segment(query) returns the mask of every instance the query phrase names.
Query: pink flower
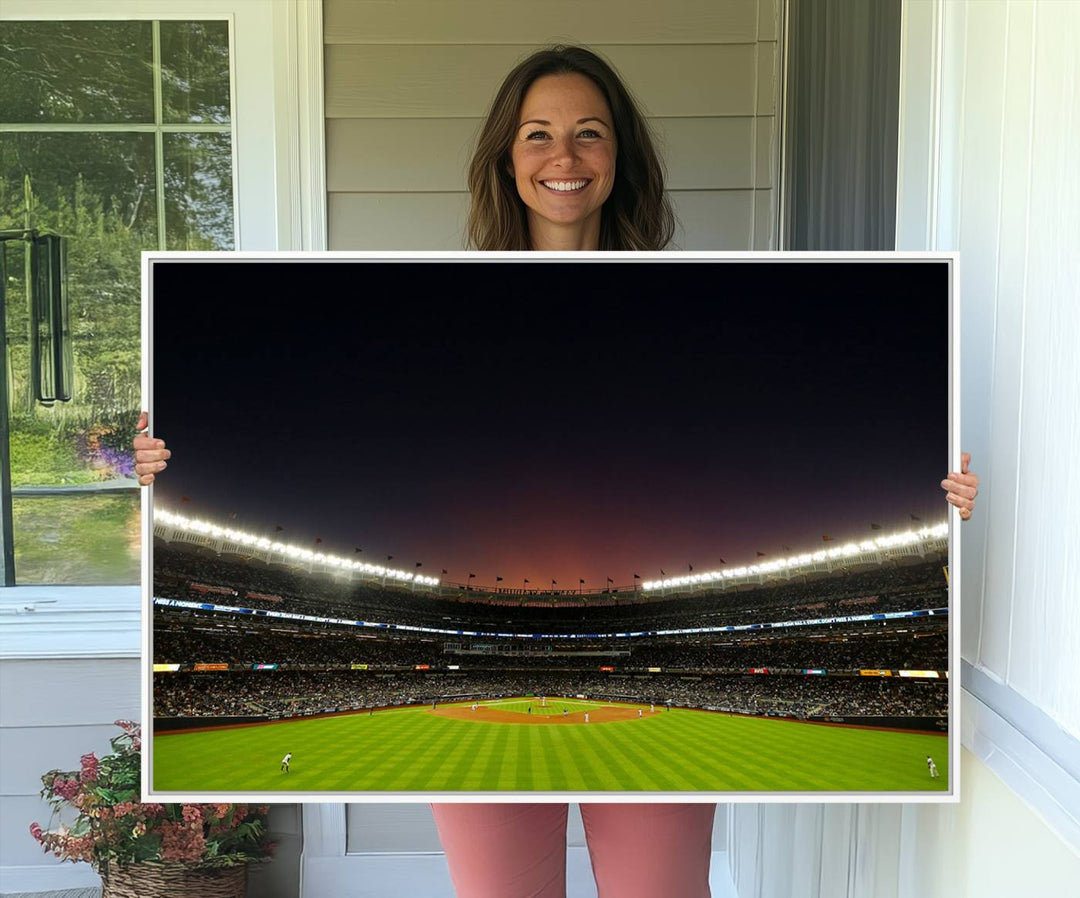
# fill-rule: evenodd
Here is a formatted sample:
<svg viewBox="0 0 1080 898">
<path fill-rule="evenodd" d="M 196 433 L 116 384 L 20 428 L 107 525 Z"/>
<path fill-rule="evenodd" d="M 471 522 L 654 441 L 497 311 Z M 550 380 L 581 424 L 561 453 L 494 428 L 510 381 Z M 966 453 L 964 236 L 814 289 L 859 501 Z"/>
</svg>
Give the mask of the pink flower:
<svg viewBox="0 0 1080 898">
<path fill-rule="evenodd" d="M 79 791 L 79 782 L 73 779 L 68 779 L 58 776 L 53 782 L 52 787 L 53 791 L 62 798 L 70 801 Z"/>
<path fill-rule="evenodd" d="M 202 820 L 202 812 L 198 805 L 184 805 L 182 809 L 182 816 L 184 821 L 191 823 L 200 823 Z"/>
<path fill-rule="evenodd" d="M 98 779 L 99 766 L 99 762 L 94 753 L 89 753 L 81 756 L 81 780 L 85 782 L 92 782 Z"/>
<path fill-rule="evenodd" d="M 184 823 L 166 821 L 161 824 L 161 857 L 163 861 L 195 862 L 201 859 L 205 844 L 205 839 L 200 826 Z"/>
<path fill-rule="evenodd" d="M 36 821 L 30 825 L 30 832 L 33 838 L 40 843 L 43 842 L 43 831 L 40 825 Z"/>
</svg>

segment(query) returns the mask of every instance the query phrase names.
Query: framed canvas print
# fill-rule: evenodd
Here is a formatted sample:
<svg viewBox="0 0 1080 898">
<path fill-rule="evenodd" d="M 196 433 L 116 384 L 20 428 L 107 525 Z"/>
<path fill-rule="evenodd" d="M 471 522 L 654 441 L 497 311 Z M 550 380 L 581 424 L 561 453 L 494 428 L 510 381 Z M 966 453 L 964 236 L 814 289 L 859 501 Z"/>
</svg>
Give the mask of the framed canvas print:
<svg viewBox="0 0 1080 898">
<path fill-rule="evenodd" d="M 959 465 L 955 257 L 950 255 L 646 254 L 150 254 L 143 257 L 151 430 L 173 454 L 148 496 L 144 719 L 153 721 L 143 788 L 160 799 L 229 797 L 369 800 L 956 800 L 957 547 L 940 480 Z"/>
</svg>

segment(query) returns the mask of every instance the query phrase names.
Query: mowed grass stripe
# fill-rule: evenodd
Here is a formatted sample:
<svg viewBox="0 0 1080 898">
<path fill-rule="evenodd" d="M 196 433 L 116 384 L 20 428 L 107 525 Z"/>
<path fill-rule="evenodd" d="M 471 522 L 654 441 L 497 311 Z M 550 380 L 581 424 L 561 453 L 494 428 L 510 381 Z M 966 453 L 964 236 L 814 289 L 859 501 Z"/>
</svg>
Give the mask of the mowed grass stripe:
<svg viewBox="0 0 1080 898">
<path fill-rule="evenodd" d="M 560 791 L 572 791 L 577 787 L 571 784 L 576 780 L 575 769 L 576 765 L 569 745 L 569 741 L 562 733 L 568 727 L 556 727 L 542 731 L 550 756 L 553 757 L 551 781 L 553 790 Z"/>
<path fill-rule="evenodd" d="M 781 720 L 737 717 L 693 711 L 662 711 L 639 720 L 574 726 L 520 725 L 451 720 L 420 709 L 300 720 L 211 732 L 168 735 L 154 740 L 154 789 L 165 791 L 467 791 L 516 790 L 568 791 L 697 790 L 709 791 L 830 790 L 842 791 L 947 790 L 948 740 L 933 734 L 909 734 L 817 726 Z M 938 759 L 942 777 L 931 781 L 924 765 L 927 753 Z M 284 752 L 294 752 L 291 774 L 278 770 Z"/>
<path fill-rule="evenodd" d="M 395 745 L 395 750 L 389 759 L 392 763 L 383 765 L 381 769 L 382 780 L 378 784 L 379 790 L 406 791 L 422 791 L 429 787 L 432 774 L 442 763 L 449 746 L 449 738 L 441 719 L 424 719 L 419 716 L 408 721 L 408 726 L 402 733 Z"/>
<path fill-rule="evenodd" d="M 485 739 L 477 756 L 477 763 L 467 778 L 464 788 L 476 790 L 495 790 L 503 762 L 502 752 L 509 740 L 509 727 L 504 725 L 480 723 L 485 732 Z"/>
<path fill-rule="evenodd" d="M 597 724 L 596 733 L 589 733 L 588 745 L 592 756 L 597 759 L 597 763 L 593 765 L 595 769 L 601 769 L 608 781 L 615 784 L 604 788 L 615 790 L 636 790 L 644 787 L 640 784 L 649 781 L 638 776 L 638 771 L 624 762 L 622 755 L 617 749 L 613 737 L 614 731 L 627 726 L 628 722 L 614 722 L 605 724 Z"/>
<path fill-rule="evenodd" d="M 500 790 L 512 790 L 531 787 L 518 785 L 518 763 L 517 754 L 523 728 L 530 725 L 510 725 L 499 728 L 506 732 L 506 740 L 500 753 L 500 760 L 499 775 L 496 788 Z"/>
<path fill-rule="evenodd" d="M 663 740 L 658 740 L 658 751 L 662 752 L 668 769 L 678 771 L 683 782 L 683 789 L 710 791 L 720 789 L 737 791 L 752 788 L 752 781 L 743 771 L 744 765 L 741 759 L 741 750 L 736 750 L 734 764 L 730 754 L 720 754 L 717 750 L 717 741 L 725 736 L 723 727 L 710 726 L 700 713 L 673 711 L 665 717 L 666 729 Z"/>
<path fill-rule="evenodd" d="M 651 753 L 652 745 L 643 720 L 604 726 L 609 762 L 613 766 L 620 781 L 624 784 L 622 788 L 628 791 L 645 790 L 673 791 L 679 789 L 678 778 L 671 775 L 663 766 L 656 763 Z"/>
<path fill-rule="evenodd" d="M 619 790 L 624 787 L 614 775 L 596 748 L 599 739 L 595 731 L 604 728 L 602 724 L 590 724 L 577 727 L 561 727 L 567 734 L 568 743 L 574 762 L 570 788 L 574 790 Z M 577 782 L 572 777 L 576 774 Z"/>
<path fill-rule="evenodd" d="M 454 725 L 451 729 L 452 747 L 441 768 L 432 778 L 430 787 L 434 790 L 455 790 L 461 788 L 460 784 L 464 782 L 473 766 L 485 737 L 483 728 L 474 726 L 467 722 L 451 721 Z"/>
<path fill-rule="evenodd" d="M 389 790 L 401 787 L 393 785 L 398 781 L 401 772 L 411 762 L 419 766 L 422 760 L 412 752 L 416 745 L 415 725 L 417 721 L 417 711 L 406 714 L 388 714 L 383 718 L 379 727 L 378 748 L 374 744 L 376 739 L 370 738 L 363 740 L 367 747 L 368 765 L 363 779 L 368 790 Z M 365 732 L 358 728 L 358 736 L 375 737 L 375 728 Z M 436 738 L 429 728 L 425 728 L 426 742 Z"/>
<path fill-rule="evenodd" d="M 670 737 L 670 729 L 664 728 L 661 721 L 652 721 L 648 733 L 632 733 L 625 729 L 616 734 L 613 745 L 625 756 L 633 756 L 640 781 L 649 783 L 650 777 L 654 785 L 642 787 L 665 791 L 679 791 L 693 788 L 692 783 L 681 773 L 681 757 L 674 749 Z"/>
<path fill-rule="evenodd" d="M 701 788 L 702 770 L 713 767 L 713 749 L 709 742 L 693 731 L 691 716 L 674 711 L 664 711 L 662 718 L 653 719 L 657 733 L 649 742 L 652 767 L 670 782 L 669 790 L 680 791 Z"/>
</svg>

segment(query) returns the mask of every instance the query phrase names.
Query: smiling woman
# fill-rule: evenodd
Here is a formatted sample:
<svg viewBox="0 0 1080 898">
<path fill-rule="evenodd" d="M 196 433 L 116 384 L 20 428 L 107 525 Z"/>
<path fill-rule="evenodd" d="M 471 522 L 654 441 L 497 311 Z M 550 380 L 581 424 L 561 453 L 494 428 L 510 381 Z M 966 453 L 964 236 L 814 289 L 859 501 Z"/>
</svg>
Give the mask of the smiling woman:
<svg viewBox="0 0 1080 898">
<path fill-rule="evenodd" d="M 643 114 L 615 71 L 592 51 L 579 47 L 556 47 L 535 52 L 511 71 L 499 89 L 483 125 L 467 178 L 471 197 L 468 230 L 471 247 L 482 250 L 662 250 L 671 242 L 675 219 L 664 191 L 664 174 Z"/>
<path fill-rule="evenodd" d="M 533 83 L 526 95 L 520 113 L 522 121 L 511 148 L 511 169 L 519 196 L 527 208 L 526 216 L 532 245 L 563 250 L 576 250 L 599 246 L 602 207 L 612 192 L 617 148 L 608 105 L 597 86 L 582 74 L 547 75 Z"/>
</svg>

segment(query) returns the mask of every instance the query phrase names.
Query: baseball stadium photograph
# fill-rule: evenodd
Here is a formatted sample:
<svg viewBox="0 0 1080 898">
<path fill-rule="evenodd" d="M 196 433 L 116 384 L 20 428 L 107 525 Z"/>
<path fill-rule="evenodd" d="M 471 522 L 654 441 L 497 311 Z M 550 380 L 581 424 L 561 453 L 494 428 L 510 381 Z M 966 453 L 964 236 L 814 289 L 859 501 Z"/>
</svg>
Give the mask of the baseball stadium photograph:
<svg viewBox="0 0 1080 898">
<path fill-rule="evenodd" d="M 949 673 L 955 640 L 951 537 L 941 480 L 953 468 L 952 262 L 949 258 L 623 256 L 390 256 L 254 257 L 154 254 L 145 262 L 151 378 L 150 435 L 165 442 L 169 462 L 154 477 L 145 673 L 149 795 L 165 799 L 191 794 L 393 795 L 722 793 L 947 799 L 957 718 Z"/>
</svg>

